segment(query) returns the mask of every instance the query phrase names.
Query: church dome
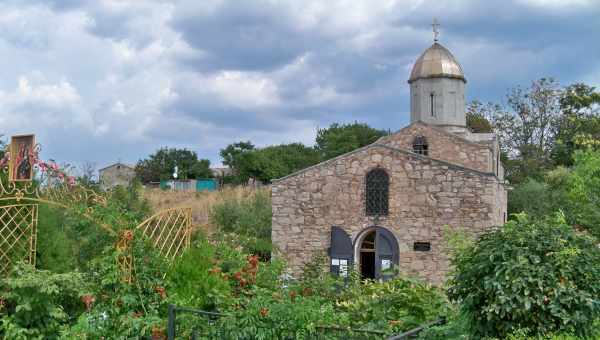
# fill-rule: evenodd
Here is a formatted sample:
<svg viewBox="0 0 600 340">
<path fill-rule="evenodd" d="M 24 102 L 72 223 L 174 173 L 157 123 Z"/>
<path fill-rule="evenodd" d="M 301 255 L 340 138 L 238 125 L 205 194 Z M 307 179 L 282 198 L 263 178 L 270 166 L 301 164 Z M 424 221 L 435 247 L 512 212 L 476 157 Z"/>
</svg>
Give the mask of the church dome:
<svg viewBox="0 0 600 340">
<path fill-rule="evenodd" d="M 421 79 L 442 77 L 460 79 L 466 82 L 462 68 L 451 52 L 440 44 L 436 42 L 430 47 L 418 58 L 413 67 L 408 83 L 411 83 L 416 80 Z"/>
</svg>

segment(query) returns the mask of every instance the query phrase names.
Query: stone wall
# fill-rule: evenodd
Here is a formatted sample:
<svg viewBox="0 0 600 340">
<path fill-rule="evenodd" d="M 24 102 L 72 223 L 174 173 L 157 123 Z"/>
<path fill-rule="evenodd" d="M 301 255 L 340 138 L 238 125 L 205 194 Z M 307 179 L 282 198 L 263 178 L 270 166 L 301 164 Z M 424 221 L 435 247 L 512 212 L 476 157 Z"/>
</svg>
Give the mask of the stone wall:
<svg viewBox="0 0 600 340">
<path fill-rule="evenodd" d="M 272 187 L 273 220 L 272 235 L 273 243 L 287 260 L 295 275 L 300 275 L 304 265 L 312 260 L 315 254 L 325 252 L 329 246 L 331 225 L 342 226 L 354 241 L 361 231 L 376 224 L 390 230 L 399 242 L 400 254 L 400 270 L 407 274 L 419 276 L 435 284 L 443 283 L 449 264 L 443 240 L 442 230 L 447 224 L 452 228 L 462 228 L 475 236 L 499 224 L 506 209 L 504 188 L 493 175 L 481 173 L 389 147 L 374 144 L 307 169 L 296 174 L 274 182 Z M 364 199 L 365 193 L 365 174 L 375 167 L 382 167 L 388 172 L 390 179 L 389 215 L 375 223 L 374 219 L 365 215 Z M 413 243 L 418 241 L 431 242 L 430 252 L 413 252 Z"/>
<path fill-rule="evenodd" d="M 442 160 L 468 168 L 478 170 L 484 172 L 495 172 L 495 162 L 492 151 L 488 145 L 475 143 L 450 133 L 444 131 L 440 128 L 435 128 L 423 123 L 417 122 L 407 127 L 392 135 L 380 138 L 376 143 L 410 151 L 413 149 L 413 139 L 419 135 L 427 137 L 429 157 L 436 159 Z"/>
</svg>

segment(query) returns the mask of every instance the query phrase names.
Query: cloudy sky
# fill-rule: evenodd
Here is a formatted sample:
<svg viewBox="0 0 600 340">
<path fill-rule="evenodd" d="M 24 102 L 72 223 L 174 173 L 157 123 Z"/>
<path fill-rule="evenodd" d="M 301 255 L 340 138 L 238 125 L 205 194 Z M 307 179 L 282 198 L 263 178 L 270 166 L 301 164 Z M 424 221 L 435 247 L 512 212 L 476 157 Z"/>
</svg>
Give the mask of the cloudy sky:
<svg viewBox="0 0 600 340">
<path fill-rule="evenodd" d="M 293 142 L 313 143 L 316 128 L 335 122 L 363 121 L 375 127 L 396 130 L 409 121 L 408 87 L 406 81 L 415 58 L 432 43 L 431 22 L 434 16 L 441 22 L 441 42 L 460 60 L 468 80 L 468 99 L 501 101 L 508 88 L 545 76 L 553 76 L 563 84 L 581 81 L 600 86 L 600 0 L 347 0 L 246 1 L 238 0 L 150 0 L 0 0 L 0 135 L 35 133 L 43 148 L 42 157 L 75 164 L 88 160 L 100 167 L 117 160 L 133 163 L 162 146 L 186 147 L 219 164 L 218 149 L 238 140 L 250 140 L 259 145 Z"/>
</svg>

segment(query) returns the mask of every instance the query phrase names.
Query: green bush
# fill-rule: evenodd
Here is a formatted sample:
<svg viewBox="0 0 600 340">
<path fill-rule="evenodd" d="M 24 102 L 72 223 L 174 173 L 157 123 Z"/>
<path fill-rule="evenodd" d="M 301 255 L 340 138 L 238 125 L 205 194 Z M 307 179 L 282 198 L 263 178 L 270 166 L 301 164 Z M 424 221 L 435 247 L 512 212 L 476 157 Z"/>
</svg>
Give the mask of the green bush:
<svg viewBox="0 0 600 340">
<path fill-rule="evenodd" d="M 36 266 L 39 269 L 49 270 L 56 273 L 64 273 L 69 272 L 78 267 L 78 262 L 76 252 L 79 247 L 79 243 L 73 236 L 69 227 L 65 222 L 67 213 L 61 208 L 60 209 L 46 204 L 40 204 L 38 214 Z"/>
<path fill-rule="evenodd" d="M 258 254 L 265 258 L 270 257 L 271 245 L 271 201 L 269 193 L 265 191 L 257 191 L 251 196 L 246 198 L 226 200 L 214 206 L 211 212 L 211 221 L 218 228 L 221 233 L 232 233 L 238 236 L 239 241 L 246 251 L 252 254 Z"/>
<path fill-rule="evenodd" d="M 351 324 L 357 324 L 364 328 L 386 330 L 392 332 L 399 332 L 409 330 L 429 321 L 432 321 L 444 316 L 448 313 L 447 301 L 442 291 L 429 285 L 413 279 L 399 277 L 385 282 L 371 281 L 362 281 L 356 280 L 345 289 L 337 302 L 338 310 L 347 314 Z"/>
<path fill-rule="evenodd" d="M 130 339 L 148 336 L 157 331 L 163 334 L 166 327 L 164 319 L 166 312 L 168 288 L 163 278 L 167 268 L 165 259 L 161 257 L 148 240 L 140 233 L 136 233 L 133 237 L 130 248 L 123 250 L 115 250 L 114 246 L 107 247 L 102 255 L 93 261 L 87 279 L 92 288 L 90 296 L 93 301 L 89 311 L 79 316 L 75 325 L 64 330 L 62 334 L 63 338 L 68 339 L 78 338 L 85 339 Z M 120 267 L 119 262 L 122 256 L 129 256 L 132 260 L 131 283 L 126 280 L 127 276 Z"/>
<path fill-rule="evenodd" d="M 11 276 L 1 282 L 0 289 L 0 338 L 11 339 L 56 339 L 63 325 L 68 324 L 71 318 L 75 317 L 84 310 L 79 298 L 85 290 L 83 275 L 77 272 L 62 274 L 55 274 L 48 271 L 37 270 L 32 266 L 22 263 L 15 266 Z"/>
<path fill-rule="evenodd" d="M 513 214 L 525 212 L 532 218 L 540 218 L 549 214 L 553 208 L 549 195 L 550 195 L 548 184 L 529 178 L 523 184 L 519 185 L 512 190 L 508 192 L 508 213 L 511 217 Z"/>
<path fill-rule="evenodd" d="M 167 276 L 167 280 L 170 288 L 171 296 L 171 301 L 178 305 L 185 306 L 193 306 L 200 309 L 212 311 L 216 311 L 227 305 L 232 303 L 232 292 L 228 281 L 220 275 L 213 275 L 212 273 L 217 267 L 219 272 L 224 272 L 219 263 L 217 248 L 201 236 L 181 257 L 177 259 L 169 270 Z M 234 267 L 241 267 L 241 261 L 235 261 Z M 222 254 L 224 249 L 220 249 Z"/>
<path fill-rule="evenodd" d="M 600 251 L 592 237 L 576 233 L 560 216 L 555 219 L 532 223 L 525 215 L 520 215 L 517 220 L 507 223 L 502 229 L 485 234 L 471 247 L 454 257 L 453 263 L 456 267 L 455 276 L 451 279 L 448 294 L 452 300 L 460 303 L 462 312 L 468 317 L 471 330 L 474 335 L 504 338 L 513 332 L 522 329 L 534 336 L 565 332 L 583 336 L 591 336 L 594 330 L 593 321 L 600 316 Z"/>
</svg>

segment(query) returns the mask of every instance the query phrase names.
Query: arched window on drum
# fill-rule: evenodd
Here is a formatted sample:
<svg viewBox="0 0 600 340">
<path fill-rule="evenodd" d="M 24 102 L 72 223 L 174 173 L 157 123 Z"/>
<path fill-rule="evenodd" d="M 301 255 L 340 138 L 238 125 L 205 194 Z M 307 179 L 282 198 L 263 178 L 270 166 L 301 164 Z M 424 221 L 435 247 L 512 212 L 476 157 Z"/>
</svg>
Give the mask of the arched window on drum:
<svg viewBox="0 0 600 340">
<path fill-rule="evenodd" d="M 365 203 L 367 216 L 384 216 L 388 215 L 389 207 L 389 177 L 386 171 L 381 168 L 375 168 L 367 173 L 366 178 L 366 201 Z"/>
</svg>

